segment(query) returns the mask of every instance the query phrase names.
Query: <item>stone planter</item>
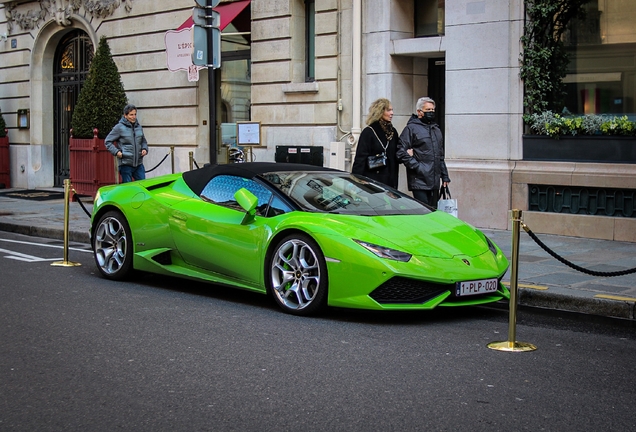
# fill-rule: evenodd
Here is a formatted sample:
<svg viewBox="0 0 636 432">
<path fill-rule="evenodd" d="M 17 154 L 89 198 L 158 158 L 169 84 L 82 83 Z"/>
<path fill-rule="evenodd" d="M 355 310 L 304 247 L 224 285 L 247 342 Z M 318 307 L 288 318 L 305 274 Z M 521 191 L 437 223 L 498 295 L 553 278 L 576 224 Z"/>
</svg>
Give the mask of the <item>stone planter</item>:
<svg viewBox="0 0 636 432">
<path fill-rule="evenodd" d="M 557 139 L 547 136 L 523 135 L 523 160 L 536 161 L 586 162 L 607 163 L 621 163 L 636 164 L 636 137 L 606 136 L 562 136 Z"/>
<path fill-rule="evenodd" d="M 86 195 L 94 198 L 98 189 L 102 186 L 107 185 L 114 184 L 119 182 L 119 175 L 117 169 L 117 163 L 114 157 L 106 148 L 104 144 L 104 139 L 97 138 L 98 129 L 94 129 L 94 136 L 90 139 L 84 139 L 74 138 L 71 130 L 71 137 L 69 141 L 70 157 L 70 182 L 72 187 L 78 195 Z M 71 197 L 75 196 L 71 193 Z"/>
<path fill-rule="evenodd" d="M 10 163 L 9 142 L 9 138 L 7 134 L 5 137 L 0 137 L 0 188 L 11 188 L 10 173 Z M 8 132 L 5 128 L 5 134 Z"/>
</svg>

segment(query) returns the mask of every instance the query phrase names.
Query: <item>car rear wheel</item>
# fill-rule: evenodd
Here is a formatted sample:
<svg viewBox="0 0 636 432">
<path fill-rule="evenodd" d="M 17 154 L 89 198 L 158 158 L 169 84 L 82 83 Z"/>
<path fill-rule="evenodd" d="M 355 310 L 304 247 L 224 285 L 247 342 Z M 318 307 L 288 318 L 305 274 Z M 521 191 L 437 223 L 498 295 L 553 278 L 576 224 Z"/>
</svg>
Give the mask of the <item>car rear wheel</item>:
<svg viewBox="0 0 636 432">
<path fill-rule="evenodd" d="M 293 234 L 282 239 L 275 248 L 269 262 L 269 288 L 277 304 L 286 312 L 297 315 L 308 315 L 316 313 L 326 305 L 328 281 L 324 256 L 318 245 L 308 236 L 301 234 Z"/>
<path fill-rule="evenodd" d="M 132 238 L 130 228 L 123 214 L 117 211 L 109 211 L 100 218 L 94 231 L 93 242 L 93 248 L 95 261 L 100 272 L 105 278 L 116 280 L 122 280 L 129 276 L 132 272 L 132 256 L 133 252 L 132 243 Z"/>
</svg>

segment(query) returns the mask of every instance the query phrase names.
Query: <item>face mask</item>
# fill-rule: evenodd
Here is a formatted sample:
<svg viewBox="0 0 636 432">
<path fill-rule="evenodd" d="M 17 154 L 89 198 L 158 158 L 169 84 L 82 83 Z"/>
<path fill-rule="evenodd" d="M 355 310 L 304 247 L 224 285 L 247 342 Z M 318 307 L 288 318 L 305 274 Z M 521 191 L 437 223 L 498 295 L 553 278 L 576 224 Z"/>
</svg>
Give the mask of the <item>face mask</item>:
<svg viewBox="0 0 636 432">
<path fill-rule="evenodd" d="M 427 123 L 431 123 L 435 118 L 435 112 L 425 112 L 423 118 L 423 120 Z"/>
</svg>

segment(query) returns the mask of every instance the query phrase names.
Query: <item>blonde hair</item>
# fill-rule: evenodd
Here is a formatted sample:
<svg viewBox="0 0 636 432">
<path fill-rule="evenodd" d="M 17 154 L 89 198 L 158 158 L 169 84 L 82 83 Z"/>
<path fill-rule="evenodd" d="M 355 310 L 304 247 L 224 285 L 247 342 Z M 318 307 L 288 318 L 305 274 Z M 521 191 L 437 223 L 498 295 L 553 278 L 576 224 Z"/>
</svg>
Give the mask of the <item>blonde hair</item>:
<svg viewBox="0 0 636 432">
<path fill-rule="evenodd" d="M 385 98 L 379 98 L 372 103 L 369 108 L 369 112 L 366 120 L 366 124 L 369 125 L 381 119 L 385 111 L 391 106 L 391 102 Z"/>
</svg>

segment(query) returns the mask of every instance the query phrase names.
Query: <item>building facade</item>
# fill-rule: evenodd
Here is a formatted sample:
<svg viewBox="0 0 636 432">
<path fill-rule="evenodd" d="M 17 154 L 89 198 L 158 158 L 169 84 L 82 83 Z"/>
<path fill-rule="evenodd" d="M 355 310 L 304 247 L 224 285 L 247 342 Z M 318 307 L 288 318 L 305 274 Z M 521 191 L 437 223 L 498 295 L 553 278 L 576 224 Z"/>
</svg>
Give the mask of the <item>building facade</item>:
<svg viewBox="0 0 636 432">
<path fill-rule="evenodd" d="M 12 187 L 27 188 L 59 186 L 68 173 L 68 127 L 76 97 L 100 36 L 106 36 L 130 102 L 135 104 L 151 148 L 145 167 L 157 167 L 148 177 L 172 172 L 170 163 L 158 163 L 174 148 L 175 171 L 188 170 L 190 152 L 199 166 L 211 160 L 227 161 L 228 148 L 242 144 L 238 124 L 257 124 L 257 146 L 249 146 L 249 158 L 268 162 L 312 148 L 322 164 L 348 169 L 370 103 L 381 96 L 392 100 L 395 126 L 400 132 L 422 95 L 437 100 L 438 121 L 443 129 L 452 193 L 459 201 L 459 217 L 481 228 L 508 228 L 510 208 L 524 209 L 524 219 L 534 231 L 597 238 L 636 241 L 636 218 L 614 214 L 573 214 L 532 210 L 531 196 L 537 185 L 618 190 L 636 190 L 636 164 L 524 161 L 523 157 L 523 84 L 518 75 L 525 16 L 524 0 L 244 0 L 220 3 L 222 35 L 221 68 L 213 70 L 169 66 L 169 57 L 176 48 L 168 41 L 178 32 L 189 32 L 194 1 L 107 0 L 27 1 L 0 1 L 0 108 L 9 128 Z M 588 19 L 578 33 L 569 35 L 573 61 L 567 78 L 570 112 L 634 114 L 636 58 L 636 33 L 630 24 L 636 16 L 635 2 L 619 0 L 592 0 L 588 6 Z M 210 138 L 210 105 L 216 121 Z M 406 191 L 405 175 L 402 170 L 400 189 Z"/>
</svg>

